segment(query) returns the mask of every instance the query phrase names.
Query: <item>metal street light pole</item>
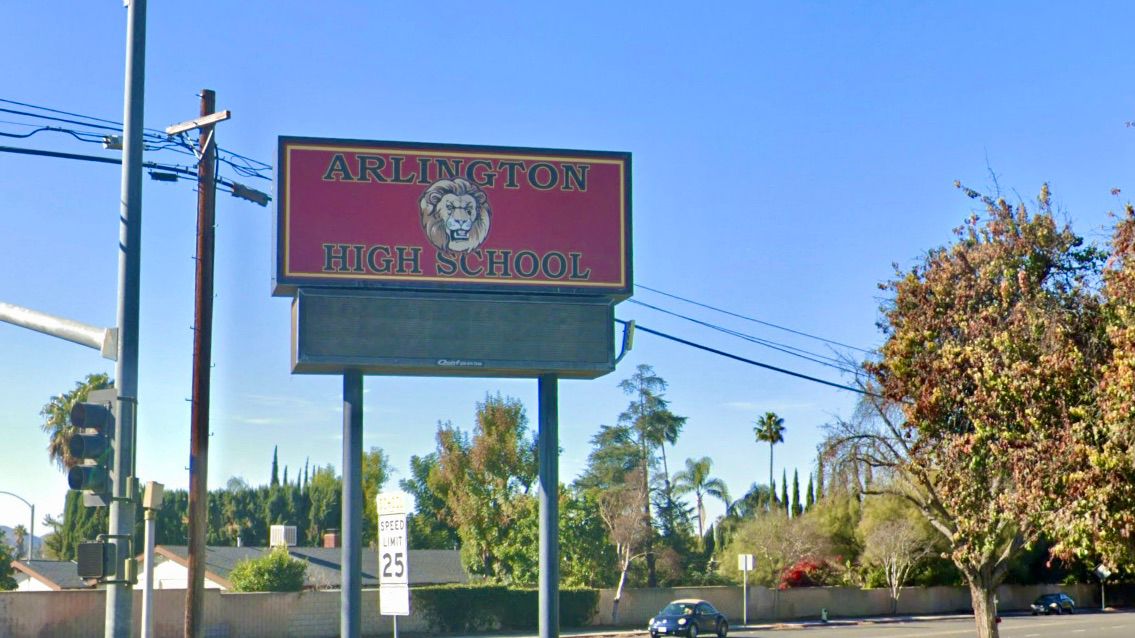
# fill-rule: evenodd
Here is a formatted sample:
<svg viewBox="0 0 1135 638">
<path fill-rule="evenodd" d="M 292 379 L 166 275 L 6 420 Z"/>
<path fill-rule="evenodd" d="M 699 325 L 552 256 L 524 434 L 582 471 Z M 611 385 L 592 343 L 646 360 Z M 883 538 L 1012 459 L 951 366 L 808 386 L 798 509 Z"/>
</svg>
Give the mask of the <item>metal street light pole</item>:
<svg viewBox="0 0 1135 638">
<path fill-rule="evenodd" d="M 117 324 L 119 336 L 115 375 L 119 406 L 114 449 L 108 536 L 114 548 L 113 580 L 106 588 L 105 638 L 130 638 L 132 624 L 133 594 L 130 580 L 133 570 L 131 541 L 134 525 L 134 496 L 135 435 L 138 389 L 141 224 L 146 15 L 146 0 L 128 0 L 127 11 L 123 146 L 119 240 Z"/>
<path fill-rule="evenodd" d="M 28 505 L 31 511 L 31 515 L 26 560 L 30 561 L 32 558 L 32 554 L 34 539 L 35 506 L 24 498 L 14 493 L 6 491 L 0 490 L 0 494 L 5 494 L 16 498 Z"/>
</svg>

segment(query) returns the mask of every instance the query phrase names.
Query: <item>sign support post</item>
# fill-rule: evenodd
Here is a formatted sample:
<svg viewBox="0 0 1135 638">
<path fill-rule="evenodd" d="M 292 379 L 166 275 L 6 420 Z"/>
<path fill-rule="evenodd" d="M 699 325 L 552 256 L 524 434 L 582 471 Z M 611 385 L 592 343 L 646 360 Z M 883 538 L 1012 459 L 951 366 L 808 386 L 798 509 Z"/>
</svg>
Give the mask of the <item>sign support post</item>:
<svg viewBox="0 0 1135 638">
<path fill-rule="evenodd" d="M 558 479 L 558 380 L 555 375 L 540 375 L 538 379 L 538 417 L 539 531 L 539 638 L 555 638 L 559 636 L 559 594 Z"/>
<path fill-rule="evenodd" d="M 1105 584 L 1106 579 L 1112 575 L 1111 571 L 1105 564 L 1101 563 L 1094 571 L 1100 580 L 1101 588 L 1101 611 L 1106 611 Z"/>
<path fill-rule="evenodd" d="M 362 449 L 363 427 L 363 376 L 358 370 L 346 370 L 343 376 L 343 473 L 342 535 L 341 562 L 342 566 L 341 587 L 341 622 L 340 635 L 344 638 L 358 638 L 361 634 L 361 558 L 362 536 Z"/>
<path fill-rule="evenodd" d="M 754 568 L 754 558 L 752 554 L 738 554 L 738 567 L 744 573 L 743 586 L 743 624 L 748 626 L 748 603 L 749 599 L 747 586 L 749 573 Z"/>
</svg>

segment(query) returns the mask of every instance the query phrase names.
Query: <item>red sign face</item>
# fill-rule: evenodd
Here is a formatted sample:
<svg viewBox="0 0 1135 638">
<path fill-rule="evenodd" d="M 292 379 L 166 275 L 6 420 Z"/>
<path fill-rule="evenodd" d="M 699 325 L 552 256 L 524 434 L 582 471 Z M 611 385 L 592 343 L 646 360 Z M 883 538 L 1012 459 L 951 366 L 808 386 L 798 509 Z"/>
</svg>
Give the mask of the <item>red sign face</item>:
<svg viewBox="0 0 1135 638">
<path fill-rule="evenodd" d="M 630 155 L 622 153 L 396 143 L 282 137 L 279 142 L 276 295 L 292 295 L 297 287 L 386 288 L 572 294 L 626 297 L 631 291 Z"/>
</svg>

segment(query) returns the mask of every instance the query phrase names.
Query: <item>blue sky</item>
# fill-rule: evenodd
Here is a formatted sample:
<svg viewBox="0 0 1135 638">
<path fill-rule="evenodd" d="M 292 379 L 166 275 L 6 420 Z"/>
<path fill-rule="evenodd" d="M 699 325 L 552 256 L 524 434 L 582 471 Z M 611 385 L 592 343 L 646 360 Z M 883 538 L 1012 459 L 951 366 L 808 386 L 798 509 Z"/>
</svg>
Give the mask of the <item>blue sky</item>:
<svg viewBox="0 0 1135 638">
<path fill-rule="evenodd" d="M 217 128 L 222 147 L 272 164 L 278 135 L 628 151 L 633 155 L 634 267 L 637 284 L 866 349 L 879 345 L 877 284 L 930 248 L 945 243 L 972 206 L 951 184 L 1001 188 L 1010 198 L 1031 198 L 1044 180 L 1077 230 L 1093 241 L 1106 240 L 1109 211 L 1122 205 L 1108 190 L 1129 186 L 1135 121 L 1129 29 L 1135 10 L 1123 3 L 1096 3 L 1076 8 L 1047 3 L 676 3 L 226 2 L 202 0 L 190 8 L 155 1 L 149 8 L 145 123 L 157 129 L 197 115 L 197 90 L 210 87 L 234 117 Z M 304 463 L 341 465 L 340 378 L 289 374 L 289 301 L 270 296 L 273 211 L 220 194 L 218 212 L 210 486 L 219 487 L 232 475 L 256 484 L 267 482 L 273 445 L 293 476 Z M 591 436 L 627 406 L 617 384 L 645 362 L 668 381 L 673 411 L 690 418 L 670 463 L 707 454 L 736 497 L 768 475 L 768 448 L 753 441 L 752 421 L 768 409 L 786 418 L 786 443 L 777 447 L 775 474 L 811 468 L 821 425 L 851 410 L 855 396 L 639 334 L 634 349 L 611 376 L 560 383 L 561 477 L 569 482 L 585 464 Z M 115 166 L 0 153 L 0 300 L 105 326 L 114 322 L 120 173 Z M 192 185 L 147 181 L 144 186 L 138 475 L 174 488 L 187 486 L 195 199 Z M 122 115 L 125 12 L 117 1 L 7 5 L 1 98 L 114 120 Z M 38 516 L 61 513 L 66 477 L 47 463 L 39 407 L 89 372 L 114 370 L 92 350 L 0 324 L 0 488 L 36 502 Z M 371 377 L 366 380 L 365 445 L 386 449 L 401 479 L 412 455 L 430 453 L 439 419 L 470 429 L 476 401 L 495 391 L 524 400 L 535 427 L 535 381 Z M 625 302 L 616 316 L 760 361 L 838 381 L 840 373 Z M 638 289 L 635 299 L 768 339 L 830 355 L 825 345 Z M 0 138 L 0 144 L 114 157 L 114 152 L 46 131 L 27 139 Z M 0 524 L 27 524 L 27 507 L 0 494 Z M 27 133 L 32 119 L 0 110 L 0 132 Z M 188 163 L 188 158 L 164 155 L 152 159 Z"/>
</svg>

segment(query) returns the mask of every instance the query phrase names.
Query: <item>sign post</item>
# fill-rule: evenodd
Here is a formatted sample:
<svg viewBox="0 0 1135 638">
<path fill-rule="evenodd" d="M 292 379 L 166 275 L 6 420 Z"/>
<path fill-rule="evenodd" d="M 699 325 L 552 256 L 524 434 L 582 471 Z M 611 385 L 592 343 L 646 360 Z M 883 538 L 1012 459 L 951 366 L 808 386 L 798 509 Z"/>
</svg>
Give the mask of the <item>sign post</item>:
<svg viewBox="0 0 1135 638">
<path fill-rule="evenodd" d="M 1100 580 L 1101 586 L 1101 611 L 1106 611 L 1105 588 L 1105 580 L 1112 575 L 1111 571 L 1105 564 L 1101 563 L 1094 571 Z"/>
<path fill-rule="evenodd" d="M 394 635 L 397 636 L 397 616 L 406 616 L 410 615 L 408 584 L 408 552 L 406 511 L 403 493 L 379 493 L 376 498 L 379 522 L 379 551 L 378 556 L 380 608 L 380 614 L 394 616 Z"/>
<path fill-rule="evenodd" d="M 744 573 L 743 586 L 743 624 L 748 625 L 748 594 L 747 585 L 749 572 L 753 570 L 754 566 L 754 556 L 751 554 L 738 554 L 738 568 Z"/>
</svg>

